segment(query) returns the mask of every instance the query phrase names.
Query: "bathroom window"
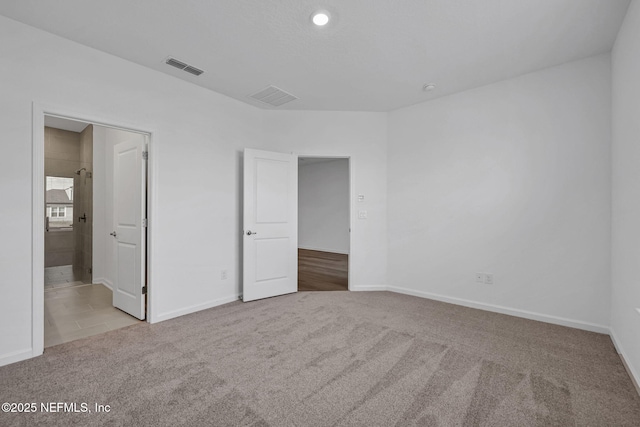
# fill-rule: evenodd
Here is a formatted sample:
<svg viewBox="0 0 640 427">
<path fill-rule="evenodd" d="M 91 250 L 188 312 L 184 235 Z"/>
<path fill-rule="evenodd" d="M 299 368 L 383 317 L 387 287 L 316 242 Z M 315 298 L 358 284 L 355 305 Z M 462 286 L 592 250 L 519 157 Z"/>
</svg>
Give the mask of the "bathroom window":
<svg viewBox="0 0 640 427">
<path fill-rule="evenodd" d="M 74 179 L 66 177 L 46 176 L 46 225 L 48 231 L 55 230 L 71 230 L 73 226 L 73 206 L 74 184 Z"/>
<path fill-rule="evenodd" d="M 64 206 L 59 206 L 55 207 L 55 206 L 50 208 L 51 212 L 50 217 L 55 218 L 62 218 L 66 217 L 66 207 Z"/>
</svg>

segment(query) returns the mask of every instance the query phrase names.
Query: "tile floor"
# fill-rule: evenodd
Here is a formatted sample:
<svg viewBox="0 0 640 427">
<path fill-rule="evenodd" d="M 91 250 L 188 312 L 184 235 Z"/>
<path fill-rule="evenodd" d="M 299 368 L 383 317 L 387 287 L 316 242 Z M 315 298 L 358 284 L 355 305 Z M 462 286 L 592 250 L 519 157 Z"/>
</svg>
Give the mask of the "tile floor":
<svg viewBox="0 0 640 427">
<path fill-rule="evenodd" d="M 64 265 L 66 266 L 46 267 L 45 269 L 44 288 L 46 290 L 54 288 L 58 288 L 81 285 L 86 284 L 81 281 L 81 276 L 79 272 L 78 273 L 74 272 L 72 265 Z"/>
<path fill-rule="evenodd" d="M 117 309 L 112 306 L 112 291 L 101 284 L 88 285 L 82 284 L 62 287 L 45 288 L 44 297 L 44 315 L 45 319 L 44 330 L 44 344 L 45 348 L 128 326 L 138 323 L 139 320 Z"/>
</svg>

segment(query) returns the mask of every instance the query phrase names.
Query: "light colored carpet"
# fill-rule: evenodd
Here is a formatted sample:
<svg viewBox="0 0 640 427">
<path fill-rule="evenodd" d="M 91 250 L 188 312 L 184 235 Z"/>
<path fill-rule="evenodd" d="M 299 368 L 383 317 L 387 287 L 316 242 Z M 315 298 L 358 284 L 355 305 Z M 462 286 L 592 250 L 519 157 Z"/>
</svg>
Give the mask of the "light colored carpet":
<svg viewBox="0 0 640 427">
<path fill-rule="evenodd" d="M 22 414 L 0 413 L 0 426 L 64 425 L 215 426 L 640 426 L 640 400 L 608 336 L 386 292 L 309 292 L 248 303 L 238 302 L 153 325 L 141 324 L 51 348 L 41 357 L 0 368 L 0 401 L 5 402 L 79 402 L 109 404 L 111 413 L 48 413 Z"/>
</svg>

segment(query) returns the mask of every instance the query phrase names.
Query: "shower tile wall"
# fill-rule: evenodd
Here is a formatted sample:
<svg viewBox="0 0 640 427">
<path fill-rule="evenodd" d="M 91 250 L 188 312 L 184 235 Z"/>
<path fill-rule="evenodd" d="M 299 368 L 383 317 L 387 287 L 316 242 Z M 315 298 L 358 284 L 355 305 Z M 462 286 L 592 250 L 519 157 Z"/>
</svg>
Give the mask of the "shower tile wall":
<svg viewBox="0 0 640 427">
<path fill-rule="evenodd" d="M 92 172 L 93 148 L 93 126 L 89 126 L 81 133 L 45 127 L 45 176 L 51 176 L 74 178 L 73 225 L 73 231 L 51 231 L 45 233 L 45 267 L 68 265 L 73 265 L 74 272 L 86 283 L 91 283 L 92 249 L 92 227 L 93 211 L 92 207 L 93 187 L 92 183 L 93 179 L 88 177 L 87 171 Z M 86 172 L 82 170 L 79 176 L 74 173 L 81 168 L 86 168 Z M 86 214 L 86 222 L 78 219 Z"/>
<path fill-rule="evenodd" d="M 92 201 L 93 195 L 93 177 L 89 178 L 87 171 L 92 175 L 93 169 L 92 165 L 93 161 L 93 126 L 89 124 L 80 134 L 79 148 L 80 150 L 80 168 L 84 168 L 87 170 L 81 172 L 79 176 L 75 176 L 74 185 L 76 189 L 76 197 L 74 201 L 74 209 L 78 214 L 74 220 L 75 234 L 74 270 L 80 272 L 82 281 L 86 283 L 91 283 L 92 276 L 91 272 L 92 260 L 93 205 Z M 84 215 L 86 220 L 78 220 Z"/>
<path fill-rule="evenodd" d="M 72 178 L 76 176 L 75 171 L 80 168 L 80 133 L 45 127 L 45 176 L 50 176 Z M 45 267 L 69 265 L 73 264 L 75 240 L 74 232 L 66 230 L 45 231 Z"/>
</svg>

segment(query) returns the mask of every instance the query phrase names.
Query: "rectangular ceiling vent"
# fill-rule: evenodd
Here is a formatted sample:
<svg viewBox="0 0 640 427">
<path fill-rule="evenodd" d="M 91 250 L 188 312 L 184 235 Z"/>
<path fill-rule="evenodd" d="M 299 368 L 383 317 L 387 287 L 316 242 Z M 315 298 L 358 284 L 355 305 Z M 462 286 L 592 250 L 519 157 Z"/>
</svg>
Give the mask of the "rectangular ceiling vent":
<svg viewBox="0 0 640 427">
<path fill-rule="evenodd" d="M 165 61 L 165 63 L 176 68 L 180 69 L 189 73 L 197 76 L 201 75 L 204 71 L 188 64 L 171 57 L 168 57 Z"/>
<path fill-rule="evenodd" d="M 252 98 L 263 103 L 277 107 L 278 107 L 288 102 L 298 99 L 297 97 L 274 86 L 268 86 L 268 87 L 258 92 L 249 96 Z"/>
</svg>

